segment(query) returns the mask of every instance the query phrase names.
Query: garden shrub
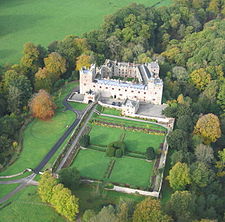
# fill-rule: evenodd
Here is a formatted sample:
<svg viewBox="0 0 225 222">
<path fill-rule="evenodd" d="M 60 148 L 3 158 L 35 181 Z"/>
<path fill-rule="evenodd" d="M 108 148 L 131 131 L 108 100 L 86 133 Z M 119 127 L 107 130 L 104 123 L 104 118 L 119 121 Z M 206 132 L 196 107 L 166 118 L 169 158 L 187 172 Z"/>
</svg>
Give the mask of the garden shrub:
<svg viewBox="0 0 225 222">
<path fill-rule="evenodd" d="M 83 135 L 80 140 L 80 144 L 81 146 L 86 147 L 90 144 L 90 136 L 88 135 Z"/>
<path fill-rule="evenodd" d="M 146 157 L 148 160 L 152 160 L 156 158 L 156 154 L 154 148 L 152 147 L 148 147 L 146 150 Z"/>
<path fill-rule="evenodd" d="M 123 154 L 121 149 L 117 149 L 115 153 L 115 156 L 118 158 L 122 157 Z"/>
<path fill-rule="evenodd" d="M 111 157 L 115 156 L 115 149 L 112 147 L 107 147 L 106 154 L 107 156 Z"/>
<path fill-rule="evenodd" d="M 119 157 L 120 157 L 125 154 L 126 148 L 126 147 L 125 143 L 120 141 L 118 141 L 110 143 L 107 147 L 106 155 L 110 157 L 114 156 Z"/>
</svg>

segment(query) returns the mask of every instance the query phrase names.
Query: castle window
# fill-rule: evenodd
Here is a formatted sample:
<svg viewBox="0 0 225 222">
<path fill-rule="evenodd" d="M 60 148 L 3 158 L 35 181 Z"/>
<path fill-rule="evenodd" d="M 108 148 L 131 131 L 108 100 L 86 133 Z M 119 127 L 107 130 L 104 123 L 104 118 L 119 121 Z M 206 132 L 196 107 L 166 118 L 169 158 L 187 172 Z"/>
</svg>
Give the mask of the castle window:
<svg viewBox="0 0 225 222">
<path fill-rule="evenodd" d="M 125 91 L 126 92 L 127 92 L 126 88 Z"/>
<path fill-rule="evenodd" d="M 137 92 L 140 93 L 140 91 Z"/>
<path fill-rule="evenodd" d="M 154 93 L 157 94 L 157 92 Z"/>
<path fill-rule="evenodd" d="M 105 88 L 108 89 L 108 87 Z"/>
<path fill-rule="evenodd" d="M 92 86 L 95 87 L 95 85 Z"/>
<path fill-rule="evenodd" d="M 111 89 L 114 90 L 114 88 Z"/>
<path fill-rule="evenodd" d="M 146 94 L 146 92 L 143 93 Z"/>
<path fill-rule="evenodd" d="M 122 89 L 117 89 L 120 91 Z"/>
<path fill-rule="evenodd" d="M 98 88 L 103 88 L 101 86 Z"/>
<path fill-rule="evenodd" d="M 119 96 L 122 96 L 122 94 L 119 94 Z"/>
<path fill-rule="evenodd" d="M 133 91 L 132 89 L 131 93 L 135 92 Z"/>
<path fill-rule="evenodd" d="M 86 83 L 84 83 L 84 86 L 86 86 Z"/>
</svg>

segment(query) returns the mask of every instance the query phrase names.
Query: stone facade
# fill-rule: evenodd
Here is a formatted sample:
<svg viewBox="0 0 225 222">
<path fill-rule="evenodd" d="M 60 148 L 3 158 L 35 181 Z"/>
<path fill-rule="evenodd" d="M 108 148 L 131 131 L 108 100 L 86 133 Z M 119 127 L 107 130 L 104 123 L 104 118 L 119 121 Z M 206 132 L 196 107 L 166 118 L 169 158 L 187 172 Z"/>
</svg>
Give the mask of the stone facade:
<svg viewBox="0 0 225 222">
<path fill-rule="evenodd" d="M 143 64 L 139 64 L 119 62 L 108 60 L 107 59 L 101 67 L 97 67 L 93 64 L 90 69 L 82 68 L 80 71 L 80 93 L 84 94 L 90 90 L 99 94 L 103 97 L 110 97 L 115 99 L 124 100 L 128 99 L 130 100 L 148 102 L 154 104 L 161 104 L 163 88 L 163 83 L 159 76 L 159 66 L 157 61 L 149 63 Z"/>
</svg>

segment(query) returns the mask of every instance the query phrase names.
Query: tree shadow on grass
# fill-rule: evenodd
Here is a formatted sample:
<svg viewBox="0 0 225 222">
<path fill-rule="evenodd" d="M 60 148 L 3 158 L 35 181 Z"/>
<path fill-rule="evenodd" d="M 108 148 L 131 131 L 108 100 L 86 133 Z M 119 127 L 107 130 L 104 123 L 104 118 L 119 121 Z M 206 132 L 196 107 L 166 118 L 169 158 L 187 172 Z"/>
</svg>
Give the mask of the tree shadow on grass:
<svg viewBox="0 0 225 222">
<path fill-rule="evenodd" d="M 22 30 L 31 28 L 35 25 L 41 20 L 48 18 L 48 16 L 30 15 L 3 15 L 1 16 L 0 17 L 0 37 L 1 37 L 8 34 L 16 33 Z"/>
</svg>

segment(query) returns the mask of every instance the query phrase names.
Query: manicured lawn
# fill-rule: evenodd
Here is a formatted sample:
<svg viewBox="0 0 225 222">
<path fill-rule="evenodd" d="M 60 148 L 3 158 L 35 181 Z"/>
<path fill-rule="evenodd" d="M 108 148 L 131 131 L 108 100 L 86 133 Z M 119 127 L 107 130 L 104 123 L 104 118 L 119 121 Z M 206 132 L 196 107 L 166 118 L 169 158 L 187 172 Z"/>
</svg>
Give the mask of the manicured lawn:
<svg viewBox="0 0 225 222">
<path fill-rule="evenodd" d="M 112 182 L 127 184 L 143 187 L 147 187 L 149 184 L 150 178 L 152 175 L 153 162 L 151 162 L 151 163 L 141 159 L 126 157 L 122 157 L 124 158 L 117 158 L 111 175 L 109 180 Z"/>
<path fill-rule="evenodd" d="M 89 105 L 87 104 L 76 102 L 69 102 L 70 105 L 77 110 L 83 110 Z"/>
<path fill-rule="evenodd" d="M 114 109 L 112 109 L 104 107 L 102 113 L 107 114 L 119 116 L 121 115 L 121 111 Z"/>
<path fill-rule="evenodd" d="M 163 143 L 165 136 L 162 136 L 147 134 L 141 132 L 137 132 L 127 131 L 122 129 L 116 128 L 112 128 L 94 125 L 92 125 L 92 128 L 90 134 L 89 133 L 91 140 L 91 144 L 107 146 L 110 143 L 119 140 L 122 133 L 126 134 L 124 141 L 126 144 L 128 150 L 131 151 L 136 151 L 144 153 L 146 152 L 146 148 L 151 146 L 155 148 L 156 151 L 159 147 L 161 142 L 162 143 Z"/>
<path fill-rule="evenodd" d="M 47 121 L 42 121 L 36 119 L 29 124 L 25 130 L 23 136 L 23 149 L 18 159 L 15 163 L 8 167 L 5 171 L 0 174 L 2 175 L 9 175 L 23 171 L 26 168 L 35 168 L 41 160 L 61 136 L 69 125 L 73 122 L 75 118 L 75 114 L 73 112 L 69 111 L 64 112 L 60 111 L 51 120 Z"/>
<path fill-rule="evenodd" d="M 18 185 L 19 184 L 0 184 L 0 198 L 4 197 L 4 196 L 15 189 Z"/>
<path fill-rule="evenodd" d="M 62 103 L 63 99 L 72 91 L 73 87 L 74 89 L 77 85 L 78 87 L 79 82 L 77 81 L 75 81 L 67 83 L 54 94 L 54 100 L 56 104 L 58 109 L 62 108 L 63 109 L 65 108 Z"/>
<path fill-rule="evenodd" d="M 94 125 L 92 125 L 92 127 L 91 131 L 89 135 L 90 135 L 90 140 L 91 144 L 101 145 L 106 146 L 110 143 L 119 140 L 120 136 L 123 132 L 123 130 L 121 129 L 115 128 L 111 128 Z"/>
<path fill-rule="evenodd" d="M 164 141 L 165 136 L 163 136 L 147 134 L 140 132 L 136 132 L 126 131 L 126 136 L 124 142 L 125 142 L 128 149 L 128 151 L 136 151 L 144 153 L 146 152 L 146 148 L 148 147 L 152 147 L 156 150 L 158 150 L 161 142 L 162 144 Z"/>
<path fill-rule="evenodd" d="M 106 170 L 108 165 L 111 158 L 105 156 L 105 152 L 101 152 L 89 149 L 85 149 L 87 150 L 80 150 L 79 154 L 78 155 L 75 159 L 71 166 L 75 166 L 80 172 L 81 176 L 87 177 L 89 178 L 102 180 L 104 176 L 104 174 Z"/>
<path fill-rule="evenodd" d="M 41 202 L 41 201 L 37 193 L 37 187 L 31 186 L 29 186 L 22 190 L 18 193 L 11 199 L 12 203 L 5 207 L 1 209 L 1 212 L 0 221 L 5 222 L 14 222 L 12 221 L 21 222 L 51 222 L 55 221 L 60 222 L 66 222 L 66 220 L 62 217 L 57 214 L 54 209 L 49 206 L 48 204 Z"/>
<path fill-rule="evenodd" d="M 1 43 L 0 48 L 0 63 L 13 63 L 18 62 L 21 56 L 24 43 L 28 42 L 32 42 L 46 46 L 53 41 L 62 39 L 67 35 L 76 34 L 74 35 L 79 35 L 85 32 L 98 28 L 103 23 L 103 19 L 105 15 L 111 14 L 121 8 L 133 2 L 133 0 L 113 0 L 115 1 L 107 0 L 85 0 L 81 1 L 67 0 L 62 1 L 60 0 L 12 0 L 1 0 L 0 15 L 1 13 L 0 25 L 1 29 L 0 40 Z M 136 0 L 135 3 L 142 3 L 148 6 L 153 5 L 160 0 Z M 166 5 L 170 4 L 170 0 L 164 0 L 160 5 Z"/>
</svg>

